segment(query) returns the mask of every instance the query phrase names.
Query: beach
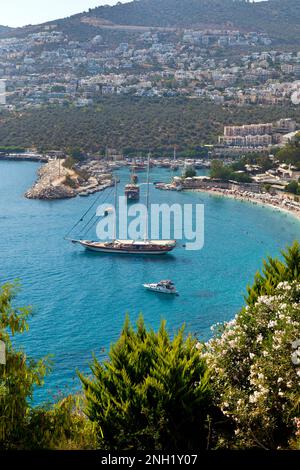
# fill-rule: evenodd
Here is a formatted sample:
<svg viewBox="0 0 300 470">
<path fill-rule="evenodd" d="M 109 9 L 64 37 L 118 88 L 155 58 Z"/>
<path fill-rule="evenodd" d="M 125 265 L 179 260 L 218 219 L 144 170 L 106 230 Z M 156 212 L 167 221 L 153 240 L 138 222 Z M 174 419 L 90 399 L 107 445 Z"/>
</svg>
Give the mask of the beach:
<svg viewBox="0 0 300 470">
<path fill-rule="evenodd" d="M 195 192 L 202 192 L 217 196 L 234 198 L 233 199 L 262 205 L 267 206 L 273 209 L 291 214 L 300 220 L 300 204 L 287 197 L 284 195 L 275 194 L 277 195 L 272 195 L 268 193 L 254 193 L 247 191 L 243 191 L 227 189 L 216 188 L 215 187 L 202 189 L 202 188 L 193 189 L 189 189 L 188 191 Z"/>
</svg>

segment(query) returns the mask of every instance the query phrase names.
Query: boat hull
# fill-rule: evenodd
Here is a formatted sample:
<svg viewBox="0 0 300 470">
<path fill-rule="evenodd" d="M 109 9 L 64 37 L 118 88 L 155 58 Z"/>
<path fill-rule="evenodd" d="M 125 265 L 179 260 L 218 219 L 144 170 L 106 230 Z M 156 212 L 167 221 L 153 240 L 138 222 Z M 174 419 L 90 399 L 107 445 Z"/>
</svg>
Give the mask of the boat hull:
<svg viewBox="0 0 300 470">
<path fill-rule="evenodd" d="M 164 244 L 159 244 L 159 242 L 155 242 L 151 244 L 141 243 L 133 243 L 129 244 L 120 242 L 114 246 L 111 244 L 100 242 L 95 242 L 83 240 L 76 240 L 75 243 L 78 243 L 85 248 L 90 251 L 102 253 L 116 254 L 135 255 L 164 255 L 168 253 L 174 249 L 176 245 L 176 241 Z"/>
<path fill-rule="evenodd" d="M 151 291 L 156 293 L 160 293 L 170 295 L 178 295 L 178 293 L 176 290 L 164 289 L 159 287 L 155 287 L 150 285 L 144 284 L 143 286 L 146 290 Z"/>
<path fill-rule="evenodd" d="M 104 248 L 90 247 L 86 246 L 85 248 L 89 251 L 97 252 L 101 253 L 120 254 L 124 254 L 144 255 L 164 255 L 168 253 L 168 251 L 163 251 L 165 252 L 159 251 L 138 251 L 124 250 L 108 249 Z"/>
</svg>

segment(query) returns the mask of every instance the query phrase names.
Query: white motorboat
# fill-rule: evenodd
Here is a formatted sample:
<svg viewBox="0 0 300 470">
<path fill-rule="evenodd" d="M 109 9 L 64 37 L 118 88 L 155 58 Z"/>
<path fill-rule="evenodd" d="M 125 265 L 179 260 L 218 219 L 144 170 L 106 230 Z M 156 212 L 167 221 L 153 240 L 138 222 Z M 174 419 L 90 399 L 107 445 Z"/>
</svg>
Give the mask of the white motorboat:
<svg viewBox="0 0 300 470">
<path fill-rule="evenodd" d="M 173 282 L 169 280 L 165 280 L 167 281 L 161 281 L 157 283 L 142 284 L 144 285 L 142 286 L 148 290 L 149 290 L 160 293 L 168 294 L 179 295 Z"/>
</svg>

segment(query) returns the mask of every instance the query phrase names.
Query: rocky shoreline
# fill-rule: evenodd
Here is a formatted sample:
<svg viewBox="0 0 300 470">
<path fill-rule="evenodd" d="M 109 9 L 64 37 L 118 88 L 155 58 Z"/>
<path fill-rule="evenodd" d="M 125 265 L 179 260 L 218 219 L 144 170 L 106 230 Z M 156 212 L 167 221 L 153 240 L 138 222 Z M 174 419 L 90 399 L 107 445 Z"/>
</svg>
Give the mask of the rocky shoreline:
<svg viewBox="0 0 300 470">
<path fill-rule="evenodd" d="M 87 196 L 96 192 L 101 191 L 113 185 L 112 174 L 104 171 L 99 162 L 94 162 L 92 166 L 95 167 L 97 163 L 99 164 L 99 168 L 97 177 L 92 175 L 90 172 L 85 172 L 84 175 L 77 169 L 63 167 L 64 160 L 51 160 L 41 167 L 38 172 L 38 177 L 35 183 L 25 194 L 25 198 L 32 199 L 51 200 L 71 198 L 78 196 Z"/>
</svg>

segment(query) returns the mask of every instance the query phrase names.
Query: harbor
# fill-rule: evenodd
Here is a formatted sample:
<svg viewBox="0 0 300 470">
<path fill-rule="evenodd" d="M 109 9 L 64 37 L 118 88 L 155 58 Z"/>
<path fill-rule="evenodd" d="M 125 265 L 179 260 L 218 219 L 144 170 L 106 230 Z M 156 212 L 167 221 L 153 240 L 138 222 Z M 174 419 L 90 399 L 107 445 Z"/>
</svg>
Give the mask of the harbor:
<svg viewBox="0 0 300 470">
<path fill-rule="evenodd" d="M 23 194 L 34 182 L 40 163 L 14 162 L 0 162 L 2 181 L 0 189 L 1 251 L 11 255 L 2 257 L 1 275 L 3 281 L 19 278 L 22 289 L 18 297 L 19 305 L 33 305 L 34 314 L 30 321 L 30 331 L 21 339 L 28 354 L 36 356 L 53 355 L 55 366 L 52 374 L 46 380 L 45 387 L 36 394 L 35 399 L 39 402 L 50 399 L 61 390 L 65 393 L 78 390 L 78 380 L 75 373 L 76 367 L 86 373 L 93 350 L 98 353 L 102 347 L 104 358 L 111 342 L 116 340 L 123 325 L 125 312 L 129 312 L 133 322 L 142 311 L 147 325 L 157 329 L 162 315 L 167 321 L 171 332 L 186 322 L 187 331 L 194 331 L 200 339 L 209 339 L 211 325 L 224 320 L 230 320 L 243 303 L 243 295 L 246 283 L 250 283 L 265 254 L 276 255 L 281 249 L 299 236 L 300 222 L 286 213 L 281 213 L 259 205 L 247 204 L 231 198 L 215 197 L 203 192 L 158 191 L 151 183 L 150 188 L 151 201 L 155 204 L 205 204 L 205 244 L 203 249 L 197 252 L 185 250 L 180 242 L 174 252 L 162 257 L 130 257 L 117 254 L 113 256 L 89 252 L 75 247 L 63 239 L 67 229 L 72 226 L 100 194 L 93 194 L 86 198 L 69 198 L 57 201 L 51 200 L 26 199 Z M 172 279 L 180 293 L 180 297 L 150 293 L 142 285 L 162 279 Z M 119 180 L 118 190 L 122 195 L 131 175 L 127 166 L 114 171 Z M 170 169 L 152 167 L 151 172 L 151 181 L 170 181 Z M 95 228 L 84 236 L 92 240 L 96 236 Z M 146 172 L 139 172 L 139 183 L 146 180 Z M 141 188 L 141 203 L 146 199 L 145 186 Z M 112 189 L 103 190 L 101 198 L 105 199 Z M 81 228 L 76 235 L 82 236 L 86 229 Z M 113 205 L 113 193 L 106 201 Z"/>
<path fill-rule="evenodd" d="M 174 177 L 171 182 L 163 183 L 156 183 L 155 188 L 164 191 L 180 191 L 201 192 L 217 196 L 228 197 L 238 200 L 268 206 L 274 209 L 288 212 L 292 215 L 300 219 L 300 201 L 292 195 L 287 193 L 281 192 L 271 193 L 264 191 L 260 186 L 255 183 L 250 183 L 222 182 L 213 180 L 206 176 L 201 176 L 197 177 L 191 178 Z"/>
</svg>

